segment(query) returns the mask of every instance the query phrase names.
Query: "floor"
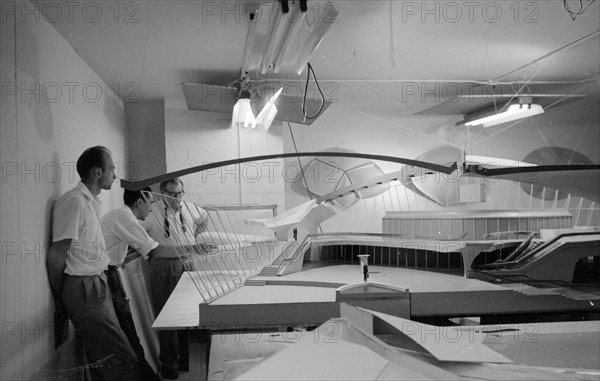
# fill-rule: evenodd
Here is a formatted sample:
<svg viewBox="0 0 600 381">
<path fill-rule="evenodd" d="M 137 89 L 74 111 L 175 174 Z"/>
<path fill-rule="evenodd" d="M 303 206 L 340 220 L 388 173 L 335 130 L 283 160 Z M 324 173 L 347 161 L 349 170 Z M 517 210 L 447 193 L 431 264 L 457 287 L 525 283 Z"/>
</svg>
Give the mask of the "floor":
<svg viewBox="0 0 600 381">
<path fill-rule="evenodd" d="M 197 338 L 191 336 L 190 340 L 189 351 L 189 371 L 180 371 L 178 380 L 185 381 L 207 381 L 207 371 L 208 363 L 204 360 L 206 357 L 206 345 Z M 167 380 L 165 377 L 160 379 Z"/>
</svg>

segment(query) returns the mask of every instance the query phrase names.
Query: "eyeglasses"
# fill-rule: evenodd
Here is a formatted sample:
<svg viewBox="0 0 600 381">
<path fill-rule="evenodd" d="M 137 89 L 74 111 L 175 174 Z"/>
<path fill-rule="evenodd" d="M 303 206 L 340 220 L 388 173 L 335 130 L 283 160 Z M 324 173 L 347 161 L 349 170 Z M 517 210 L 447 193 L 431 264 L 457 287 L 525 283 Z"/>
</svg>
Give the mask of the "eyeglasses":
<svg viewBox="0 0 600 381">
<path fill-rule="evenodd" d="M 164 189 L 163 194 L 167 195 L 171 197 L 177 198 L 181 197 L 185 194 L 185 190 L 182 190 L 178 192 L 170 192 Z"/>
</svg>

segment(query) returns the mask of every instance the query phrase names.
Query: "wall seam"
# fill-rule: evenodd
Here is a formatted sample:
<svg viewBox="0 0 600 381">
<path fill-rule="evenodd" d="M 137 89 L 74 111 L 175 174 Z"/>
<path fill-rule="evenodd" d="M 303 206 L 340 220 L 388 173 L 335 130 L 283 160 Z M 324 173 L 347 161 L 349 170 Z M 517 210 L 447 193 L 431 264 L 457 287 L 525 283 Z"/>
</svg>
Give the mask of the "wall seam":
<svg viewBox="0 0 600 381">
<path fill-rule="evenodd" d="M 13 28 L 14 42 L 13 49 L 14 47 L 14 78 L 15 84 L 18 83 L 18 58 L 17 54 L 18 50 L 17 17 L 15 16 Z M 15 104 L 14 108 L 15 116 L 15 121 L 14 125 L 15 131 L 15 158 L 17 163 L 19 163 L 19 134 L 18 136 L 19 128 L 18 129 L 19 121 L 19 104 L 18 99 L 15 99 Z M 18 179 L 16 182 L 16 191 L 17 211 L 16 215 L 17 221 L 16 220 L 17 230 L 17 240 L 21 245 L 21 234 L 20 215 L 21 211 L 20 206 L 20 185 Z M 23 308 L 21 287 L 18 287 L 18 292 L 19 314 L 20 320 L 23 320 Z M 24 375 L 24 356 L 19 356 L 20 363 L 19 372 L 22 379 Z M 18 262 L 19 269 L 18 273 L 19 285 L 21 284 L 21 261 Z M 20 345 L 19 353 L 23 353 L 24 347 L 23 339 L 19 341 Z M 16 0 L 13 1 L 14 7 L 16 7 Z"/>
</svg>

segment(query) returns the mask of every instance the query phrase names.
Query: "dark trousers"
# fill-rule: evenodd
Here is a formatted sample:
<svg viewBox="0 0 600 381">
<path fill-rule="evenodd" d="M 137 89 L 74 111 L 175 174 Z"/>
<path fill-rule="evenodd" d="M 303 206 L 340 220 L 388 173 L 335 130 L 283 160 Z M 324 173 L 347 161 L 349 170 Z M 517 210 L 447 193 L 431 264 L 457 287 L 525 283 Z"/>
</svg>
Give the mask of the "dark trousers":
<svg viewBox="0 0 600 381">
<path fill-rule="evenodd" d="M 139 379 L 139 375 L 136 356 L 120 326 L 113 307 L 111 295 L 105 273 L 95 276 L 73 276 L 65 274 L 62 292 L 62 300 L 68 315 L 82 341 L 89 360 L 90 372 L 94 381 L 99 380 L 111 381 L 116 380 L 130 381 Z"/>
<path fill-rule="evenodd" d="M 178 282 L 185 269 L 183 264 L 179 258 L 173 259 L 167 259 L 153 258 L 151 262 L 151 285 L 153 301 L 155 309 L 155 313 L 158 315 L 166 303 L 168 299 Z M 179 340 L 177 330 L 158 330 L 160 348 L 159 357 L 162 369 L 172 369 L 177 370 L 179 357 Z"/>
<path fill-rule="evenodd" d="M 116 267 L 109 266 L 108 270 L 106 271 L 107 281 L 111 292 L 114 310 L 121 328 L 125 334 L 137 358 L 138 367 L 140 374 L 140 381 L 150 380 L 157 381 L 160 379 L 146 360 L 144 350 L 137 334 L 127 296 L 121 280 L 120 273 Z"/>
</svg>

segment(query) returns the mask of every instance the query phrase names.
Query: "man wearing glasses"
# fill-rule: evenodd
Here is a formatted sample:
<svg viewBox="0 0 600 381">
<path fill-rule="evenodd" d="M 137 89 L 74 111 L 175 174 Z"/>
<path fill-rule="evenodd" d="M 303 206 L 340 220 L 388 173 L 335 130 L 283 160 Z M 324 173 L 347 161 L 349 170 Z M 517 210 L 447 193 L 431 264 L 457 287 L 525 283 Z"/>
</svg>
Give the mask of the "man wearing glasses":
<svg viewBox="0 0 600 381">
<path fill-rule="evenodd" d="M 183 182 L 179 178 L 163 181 L 160 185 L 161 199 L 151 205 L 152 216 L 148 219 L 145 225 L 149 235 L 162 246 L 171 247 L 196 245 L 196 236 L 205 229 L 208 213 L 194 204 L 181 200 L 185 193 Z M 151 262 L 151 286 L 155 312 L 158 315 L 166 303 L 170 295 L 176 286 L 185 269 L 183 262 L 178 255 L 164 251 L 160 251 L 153 256 Z M 178 378 L 178 340 L 177 331 L 159 330 L 161 371 L 163 378 L 174 379 Z"/>
</svg>

